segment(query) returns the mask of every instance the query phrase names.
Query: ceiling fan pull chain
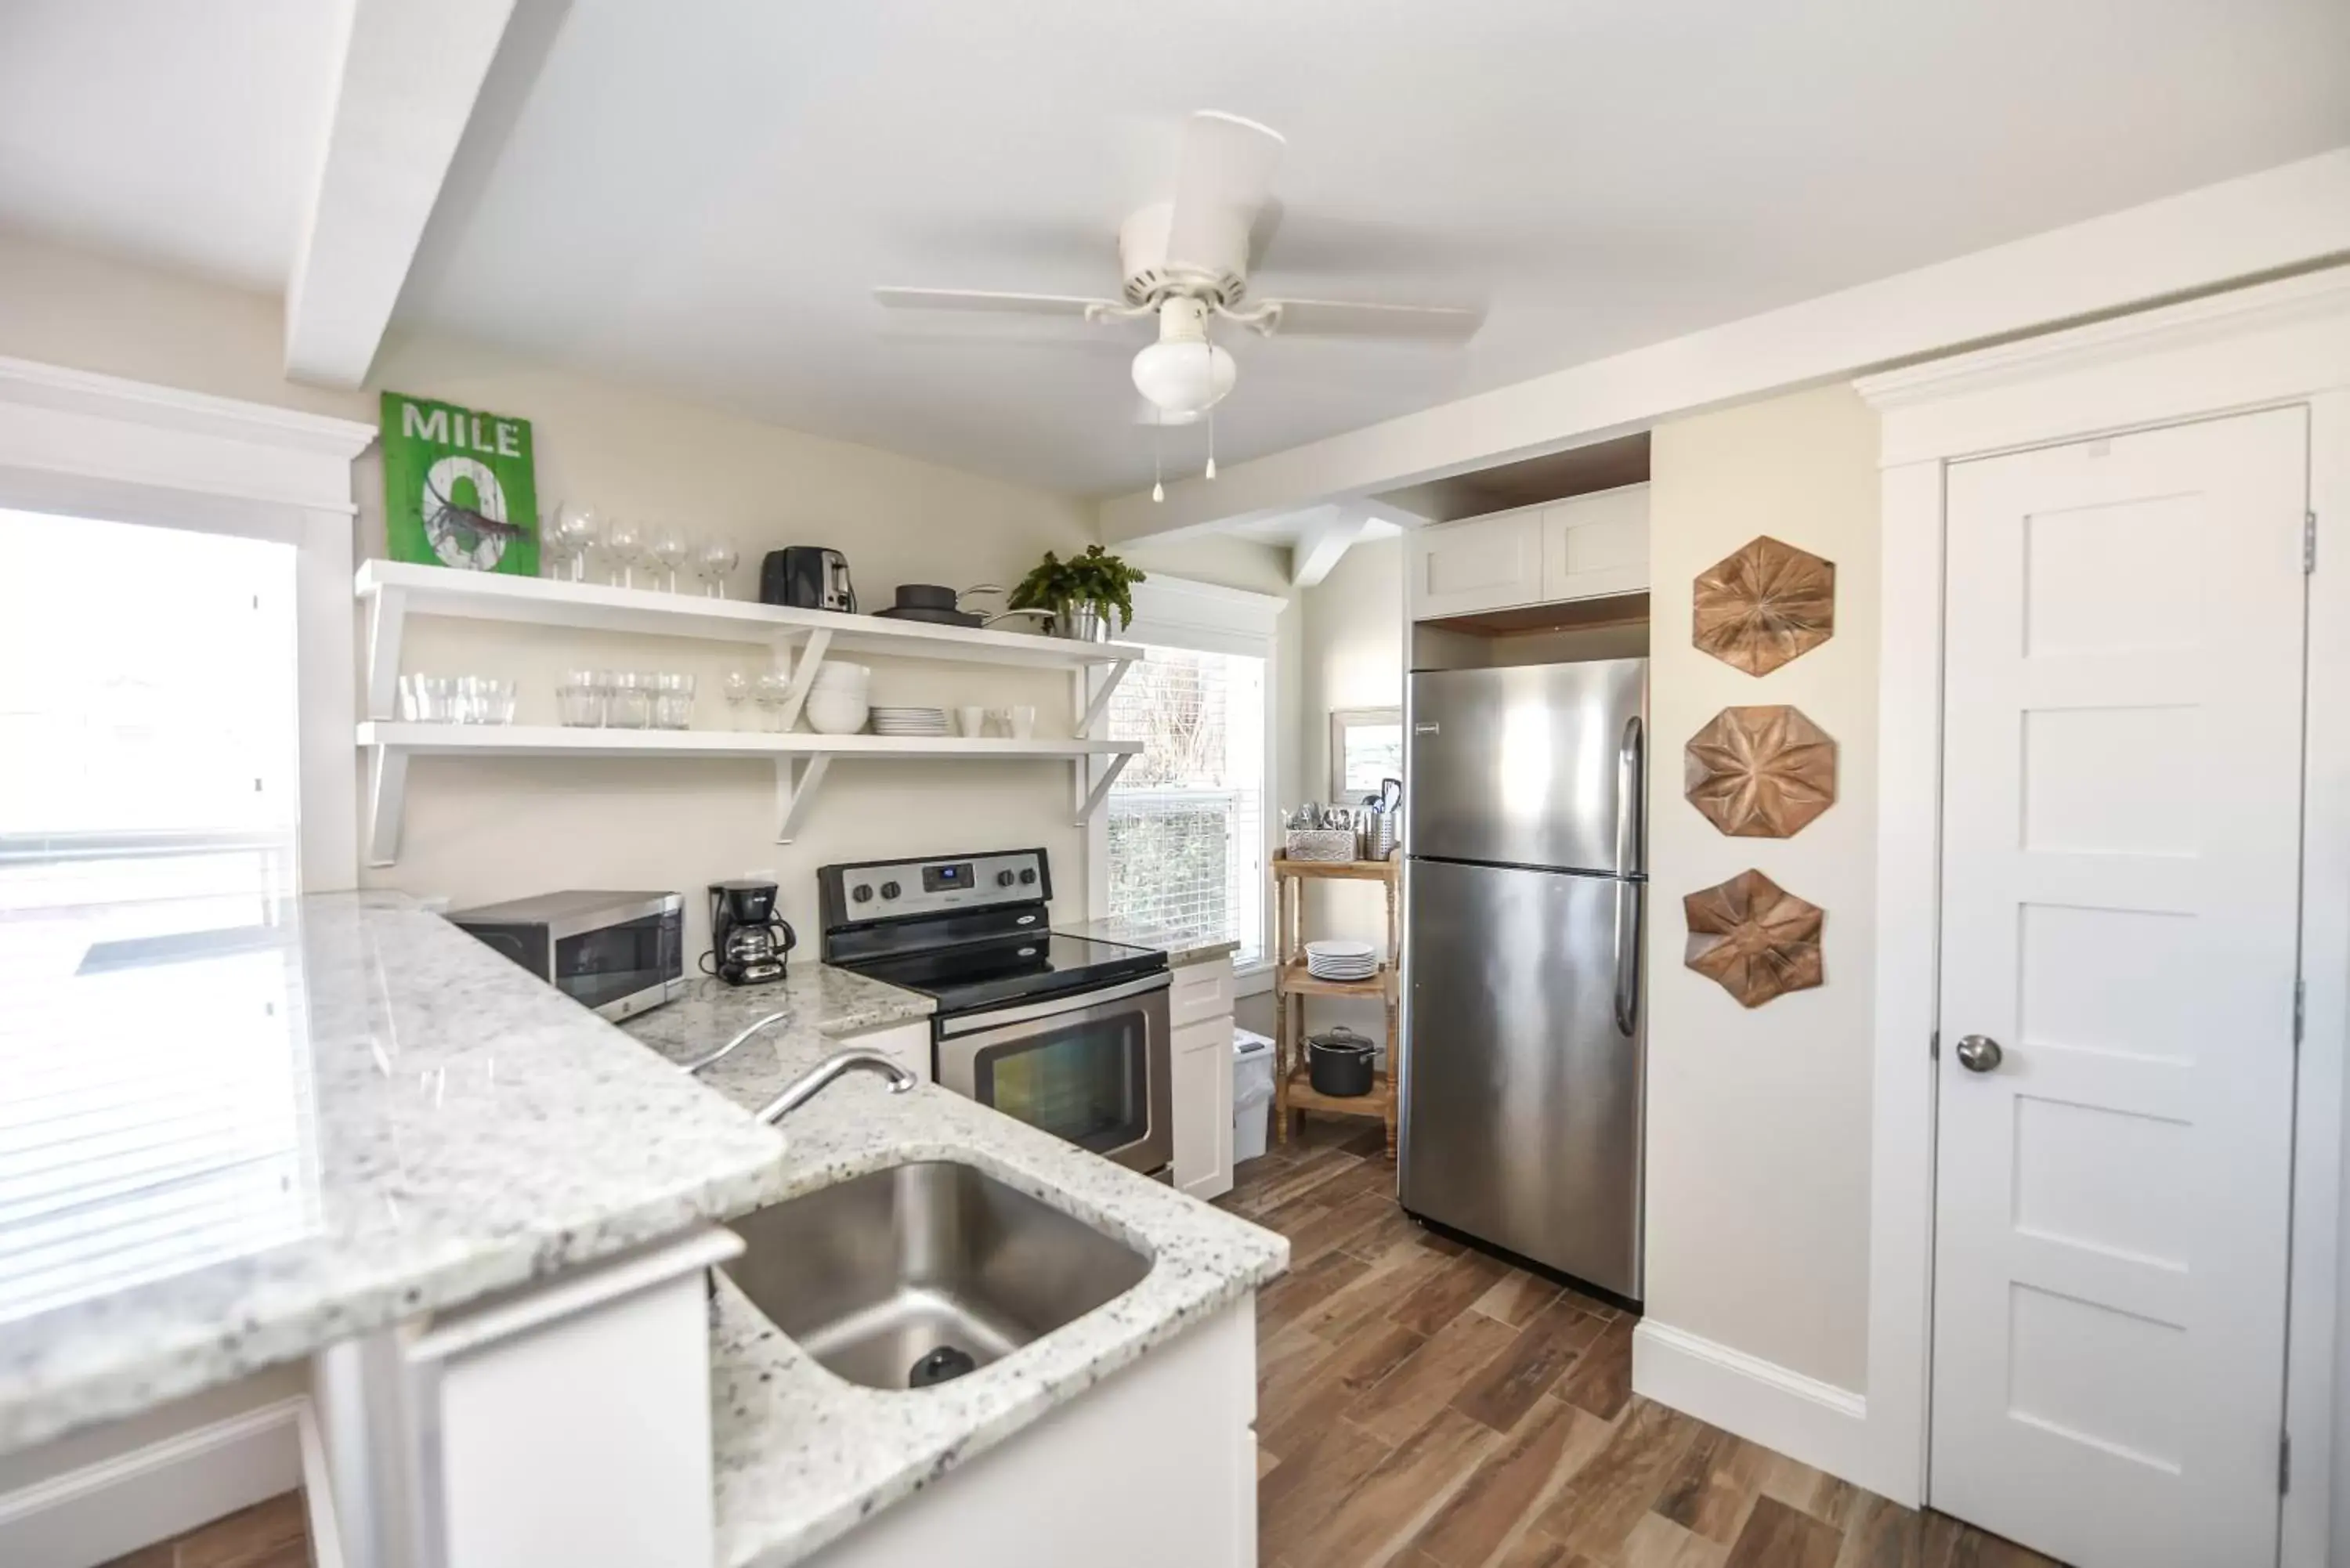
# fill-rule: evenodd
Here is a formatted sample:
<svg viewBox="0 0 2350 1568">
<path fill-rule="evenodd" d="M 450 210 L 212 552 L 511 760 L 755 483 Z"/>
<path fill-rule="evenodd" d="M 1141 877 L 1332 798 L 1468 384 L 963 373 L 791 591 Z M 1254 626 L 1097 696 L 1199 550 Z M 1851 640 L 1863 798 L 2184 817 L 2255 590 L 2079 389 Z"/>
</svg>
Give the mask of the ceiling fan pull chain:
<svg viewBox="0 0 2350 1568">
<path fill-rule="evenodd" d="M 1153 431 L 1154 479 L 1151 496 L 1154 503 L 1162 503 L 1164 499 L 1162 477 L 1163 462 L 1163 435 L 1164 422 L 1163 414 L 1154 409 Z"/>
<path fill-rule="evenodd" d="M 1215 405 L 1212 400 L 1206 409 L 1208 449 L 1204 477 L 1211 482 L 1216 476 L 1216 467 L 1214 456 Z M 1201 328 L 1203 350 L 1210 358 L 1209 377 L 1211 385 L 1213 380 L 1213 348 L 1208 337 L 1206 319 L 1202 317 Z"/>
</svg>

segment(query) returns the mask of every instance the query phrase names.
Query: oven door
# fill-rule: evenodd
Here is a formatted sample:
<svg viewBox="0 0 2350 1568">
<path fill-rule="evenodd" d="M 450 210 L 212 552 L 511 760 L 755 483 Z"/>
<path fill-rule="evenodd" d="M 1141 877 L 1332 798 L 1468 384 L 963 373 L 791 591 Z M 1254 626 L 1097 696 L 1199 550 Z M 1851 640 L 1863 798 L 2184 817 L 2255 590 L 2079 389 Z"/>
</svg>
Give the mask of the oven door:
<svg viewBox="0 0 2350 1568">
<path fill-rule="evenodd" d="M 938 1070 L 941 1085 L 1147 1175 L 1171 1166 L 1170 975 L 1160 974 L 1068 996 L 944 1019 L 939 1025 Z"/>
</svg>

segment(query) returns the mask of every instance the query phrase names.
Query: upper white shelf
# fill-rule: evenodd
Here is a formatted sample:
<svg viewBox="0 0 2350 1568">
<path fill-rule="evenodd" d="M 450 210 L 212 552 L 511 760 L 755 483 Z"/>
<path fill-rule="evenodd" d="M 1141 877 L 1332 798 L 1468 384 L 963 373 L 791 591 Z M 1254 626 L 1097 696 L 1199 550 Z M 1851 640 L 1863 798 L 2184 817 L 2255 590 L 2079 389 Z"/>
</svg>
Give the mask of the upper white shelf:
<svg viewBox="0 0 2350 1568">
<path fill-rule="evenodd" d="M 1142 649 L 1120 643 L 1093 642 L 692 596 L 369 559 L 355 576 L 355 594 L 375 612 L 411 613 L 770 645 L 799 641 L 819 632 L 829 634 L 830 650 L 954 661 L 1073 667 L 1127 663 L 1142 657 Z"/>
</svg>

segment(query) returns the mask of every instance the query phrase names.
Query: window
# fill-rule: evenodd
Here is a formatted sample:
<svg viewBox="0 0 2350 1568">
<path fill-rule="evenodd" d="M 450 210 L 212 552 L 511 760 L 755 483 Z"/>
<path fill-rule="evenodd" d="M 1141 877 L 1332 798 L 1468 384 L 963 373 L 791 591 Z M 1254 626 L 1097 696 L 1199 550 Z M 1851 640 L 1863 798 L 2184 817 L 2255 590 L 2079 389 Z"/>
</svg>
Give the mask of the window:
<svg viewBox="0 0 2350 1568">
<path fill-rule="evenodd" d="M 1261 962 L 1264 950 L 1266 659 L 1262 657 L 1151 645 L 1147 658 L 1132 667 L 1111 700 L 1108 733 L 1114 738 L 1144 740 L 1147 748 L 1128 763 L 1108 796 L 1106 807 L 1109 915 L 1149 924 L 1225 931 L 1240 943 L 1236 964 Z"/>
<path fill-rule="evenodd" d="M 293 1239 L 308 1221 L 299 1094 L 303 1014 L 284 951 L 297 873 L 300 821 L 294 545 L 264 539 L 0 509 L 0 1206 L 42 1265 L 12 1270 L 0 1319 L 151 1280 Z"/>
</svg>

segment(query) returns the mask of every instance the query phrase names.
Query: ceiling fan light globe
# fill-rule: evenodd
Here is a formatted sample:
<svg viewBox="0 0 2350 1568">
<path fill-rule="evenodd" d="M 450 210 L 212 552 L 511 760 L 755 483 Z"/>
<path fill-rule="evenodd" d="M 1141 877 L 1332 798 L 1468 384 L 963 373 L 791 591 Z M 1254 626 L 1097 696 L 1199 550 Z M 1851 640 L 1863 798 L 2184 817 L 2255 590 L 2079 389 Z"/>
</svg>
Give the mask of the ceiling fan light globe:
<svg viewBox="0 0 2350 1568">
<path fill-rule="evenodd" d="M 1132 379 L 1139 392 L 1152 404 L 1174 415 L 1196 414 L 1214 405 L 1231 391 L 1236 380 L 1237 366 L 1231 354 L 1221 347 L 1195 342 L 1159 342 L 1142 348 L 1132 361 Z"/>
</svg>

